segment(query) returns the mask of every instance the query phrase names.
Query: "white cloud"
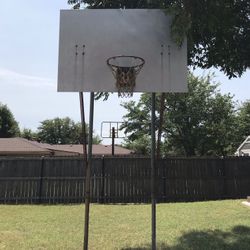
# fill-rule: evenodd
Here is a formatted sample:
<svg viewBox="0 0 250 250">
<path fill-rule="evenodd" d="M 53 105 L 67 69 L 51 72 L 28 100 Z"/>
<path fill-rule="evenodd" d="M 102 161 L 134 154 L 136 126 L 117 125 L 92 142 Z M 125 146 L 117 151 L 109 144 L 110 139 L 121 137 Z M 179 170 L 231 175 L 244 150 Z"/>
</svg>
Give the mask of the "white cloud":
<svg viewBox="0 0 250 250">
<path fill-rule="evenodd" d="M 35 76 L 27 75 L 20 73 L 15 72 L 8 69 L 0 68 L 0 87 L 7 84 L 15 85 L 20 86 L 24 86 L 35 87 L 35 88 L 39 87 L 44 88 L 42 87 L 49 88 L 55 88 L 56 85 L 55 80 L 49 79 L 44 78 Z"/>
</svg>

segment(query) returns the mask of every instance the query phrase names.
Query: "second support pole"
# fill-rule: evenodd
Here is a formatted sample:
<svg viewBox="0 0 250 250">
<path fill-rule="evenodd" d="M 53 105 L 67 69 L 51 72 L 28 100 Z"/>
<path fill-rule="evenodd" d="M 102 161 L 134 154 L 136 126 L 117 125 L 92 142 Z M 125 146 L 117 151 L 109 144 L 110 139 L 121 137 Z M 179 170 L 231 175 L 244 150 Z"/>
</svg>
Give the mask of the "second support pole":
<svg viewBox="0 0 250 250">
<path fill-rule="evenodd" d="M 151 208 L 151 213 L 152 219 L 151 217 L 152 243 L 152 250 L 156 250 L 156 203 L 155 184 L 155 93 L 152 93 L 151 98 L 151 144 Z"/>
<path fill-rule="evenodd" d="M 94 92 L 91 92 L 90 97 L 90 106 L 89 121 L 89 125 L 88 144 L 88 162 L 86 172 L 86 177 L 85 196 L 85 217 L 84 236 L 84 250 L 88 250 L 89 221 L 89 217 L 90 197 L 90 181 L 91 175 L 92 155 L 92 149 L 93 127 L 94 107 Z"/>
</svg>

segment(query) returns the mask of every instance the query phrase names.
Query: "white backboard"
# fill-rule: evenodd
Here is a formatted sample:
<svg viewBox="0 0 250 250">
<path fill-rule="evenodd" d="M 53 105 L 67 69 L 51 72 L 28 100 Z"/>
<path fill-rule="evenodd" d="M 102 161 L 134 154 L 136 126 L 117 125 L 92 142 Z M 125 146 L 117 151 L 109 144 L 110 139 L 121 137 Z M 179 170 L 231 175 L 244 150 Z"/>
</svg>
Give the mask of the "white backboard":
<svg viewBox="0 0 250 250">
<path fill-rule="evenodd" d="M 60 20 L 59 56 L 58 79 L 58 91 L 71 92 L 117 92 L 115 84 L 115 80 L 106 62 L 108 58 L 119 55 L 136 56 L 141 57 L 145 60 L 145 64 L 137 77 L 136 86 L 134 92 L 187 92 L 187 50 L 185 41 L 182 47 L 178 47 L 170 38 L 170 28 L 171 18 L 161 10 L 151 9 L 86 9 L 84 10 L 61 10 Z"/>
</svg>

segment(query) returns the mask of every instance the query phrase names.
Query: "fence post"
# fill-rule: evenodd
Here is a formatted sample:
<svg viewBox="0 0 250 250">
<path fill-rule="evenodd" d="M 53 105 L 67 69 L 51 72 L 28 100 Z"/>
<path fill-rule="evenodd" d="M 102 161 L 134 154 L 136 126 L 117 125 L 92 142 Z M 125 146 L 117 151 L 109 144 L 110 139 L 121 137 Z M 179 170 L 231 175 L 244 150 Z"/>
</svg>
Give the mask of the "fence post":
<svg viewBox="0 0 250 250">
<path fill-rule="evenodd" d="M 226 168 L 226 158 L 224 157 L 221 158 L 222 164 L 222 170 L 223 186 L 223 197 L 220 197 L 223 199 L 228 198 L 227 189 L 227 183 Z"/>
<path fill-rule="evenodd" d="M 103 154 L 102 158 L 102 162 L 101 173 L 101 200 L 100 198 L 101 203 L 105 203 L 105 190 L 104 192 L 105 186 L 105 158 Z"/>
<path fill-rule="evenodd" d="M 162 182 L 163 186 L 162 184 L 162 190 L 163 188 L 162 193 L 161 202 L 166 202 L 166 195 L 167 197 L 166 190 L 166 177 L 167 179 L 166 172 L 167 172 L 166 169 L 167 165 L 168 167 L 167 159 L 165 159 L 165 163 L 164 165 L 161 161 L 161 178 Z M 166 166 L 165 165 L 166 163 Z"/>
<path fill-rule="evenodd" d="M 42 156 L 41 159 L 41 163 L 40 174 L 39 189 L 39 203 L 42 203 L 42 195 L 43 183 L 44 167 L 44 156 Z"/>
</svg>

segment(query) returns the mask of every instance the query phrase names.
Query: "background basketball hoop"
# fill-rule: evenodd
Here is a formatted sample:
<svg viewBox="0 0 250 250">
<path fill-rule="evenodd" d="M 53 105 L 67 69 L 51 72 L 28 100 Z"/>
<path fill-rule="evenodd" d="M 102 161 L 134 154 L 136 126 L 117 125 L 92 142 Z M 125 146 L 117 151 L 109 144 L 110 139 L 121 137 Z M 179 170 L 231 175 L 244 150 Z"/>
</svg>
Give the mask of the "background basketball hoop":
<svg viewBox="0 0 250 250">
<path fill-rule="evenodd" d="M 112 155 L 115 155 L 115 138 L 120 139 L 125 138 L 125 135 L 122 129 L 121 128 L 122 122 L 114 121 L 103 121 L 101 124 L 101 137 L 106 139 L 108 138 L 112 139 Z"/>
</svg>

